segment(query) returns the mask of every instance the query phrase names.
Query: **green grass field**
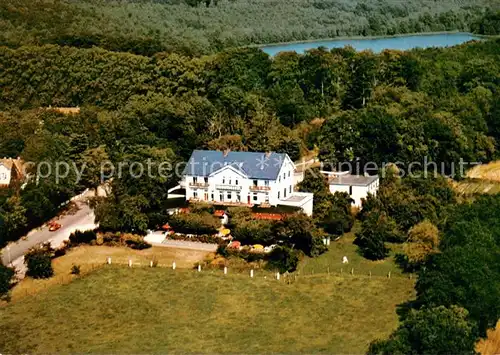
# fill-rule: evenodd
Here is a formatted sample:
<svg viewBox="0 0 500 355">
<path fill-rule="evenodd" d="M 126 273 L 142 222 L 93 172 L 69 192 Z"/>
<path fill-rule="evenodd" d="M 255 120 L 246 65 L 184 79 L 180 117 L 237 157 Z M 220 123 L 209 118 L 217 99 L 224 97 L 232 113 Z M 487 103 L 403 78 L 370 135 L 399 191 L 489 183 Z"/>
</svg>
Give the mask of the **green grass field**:
<svg viewBox="0 0 500 355">
<path fill-rule="evenodd" d="M 366 351 L 368 345 L 373 339 L 387 336 L 397 325 L 395 306 L 413 297 L 413 282 L 407 278 L 368 277 L 359 275 L 326 275 L 300 276 L 290 284 L 267 277 L 258 272 L 253 280 L 244 274 L 230 274 L 225 276 L 219 271 L 205 271 L 201 273 L 191 270 L 174 270 L 163 268 L 129 268 L 121 266 L 107 266 L 65 285 L 56 285 L 32 297 L 27 297 L 0 309 L 0 351 L 4 353 L 32 352 L 96 352 L 105 353 L 184 352 L 303 352 L 360 353 Z"/>
<path fill-rule="evenodd" d="M 301 262 L 298 269 L 299 274 L 308 275 L 323 273 L 341 274 L 354 272 L 354 275 L 364 275 L 368 276 L 371 272 L 372 276 L 387 276 L 389 272 L 394 276 L 403 276 L 400 268 L 398 268 L 394 262 L 394 254 L 402 248 L 401 244 L 391 244 L 387 245 L 391 248 L 391 253 L 389 257 L 383 260 L 377 261 L 371 261 L 361 256 L 358 252 L 357 246 L 353 244 L 355 237 L 355 233 L 360 229 L 360 224 L 356 223 L 352 231 L 346 234 L 336 241 L 332 241 L 328 251 L 318 257 L 312 258 L 305 257 Z M 343 256 L 347 256 L 349 263 L 347 264 L 342 263 Z M 403 277 L 410 277 L 406 275 Z"/>
</svg>

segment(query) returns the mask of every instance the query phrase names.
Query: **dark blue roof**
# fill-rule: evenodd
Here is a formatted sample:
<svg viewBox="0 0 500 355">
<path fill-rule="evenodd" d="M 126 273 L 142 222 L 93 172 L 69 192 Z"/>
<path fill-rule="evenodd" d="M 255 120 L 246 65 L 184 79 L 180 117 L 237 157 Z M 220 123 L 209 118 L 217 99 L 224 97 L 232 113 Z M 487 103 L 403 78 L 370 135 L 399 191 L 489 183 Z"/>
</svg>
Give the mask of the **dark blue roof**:
<svg viewBox="0 0 500 355">
<path fill-rule="evenodd" d="M 183 175 L 208 176 L 212 173 L 217 171 L 224 167 L 229 165 L 242 172 L 252 179 L 274 180 L 277 179 L 279 172 L 287 156 L 283 154 L 273 152 L 269 153 L 255 152 L 230 152 L 225 155 L 222 151 L 206 150 L 194 150 L 183 172 Z"/>
</svg>

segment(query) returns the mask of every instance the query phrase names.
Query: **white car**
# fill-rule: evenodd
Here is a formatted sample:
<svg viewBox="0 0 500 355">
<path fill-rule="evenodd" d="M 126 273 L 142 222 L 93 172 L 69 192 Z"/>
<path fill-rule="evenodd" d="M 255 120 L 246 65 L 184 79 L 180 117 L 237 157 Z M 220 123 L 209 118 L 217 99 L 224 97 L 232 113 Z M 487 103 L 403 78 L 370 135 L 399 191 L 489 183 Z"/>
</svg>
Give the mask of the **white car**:
<svg viewBox="0 0 500 355">
<path fill-rule="evenodd" d="M 277 245 L 275 244 L 272 245 L 264 247 L 264 252 L 266 253 L 270 253 L 273 249 L 277 247 Z"/>
</svg>

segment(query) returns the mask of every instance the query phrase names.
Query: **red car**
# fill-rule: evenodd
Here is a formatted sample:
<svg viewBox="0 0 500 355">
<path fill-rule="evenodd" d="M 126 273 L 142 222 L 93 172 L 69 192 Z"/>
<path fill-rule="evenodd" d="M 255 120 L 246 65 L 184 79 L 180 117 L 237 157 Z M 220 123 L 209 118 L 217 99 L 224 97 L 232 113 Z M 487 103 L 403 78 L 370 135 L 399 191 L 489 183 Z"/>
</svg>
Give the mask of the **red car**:
<svg viewBox="0 0 500 355">
<path fill-rule="evenodd" d="M 49 225 L 49 231 L 56 231 L 62 227 L 62 225 L 58 223 L 54 222 L 51 222 L 47 225 Z"/>
</svg>

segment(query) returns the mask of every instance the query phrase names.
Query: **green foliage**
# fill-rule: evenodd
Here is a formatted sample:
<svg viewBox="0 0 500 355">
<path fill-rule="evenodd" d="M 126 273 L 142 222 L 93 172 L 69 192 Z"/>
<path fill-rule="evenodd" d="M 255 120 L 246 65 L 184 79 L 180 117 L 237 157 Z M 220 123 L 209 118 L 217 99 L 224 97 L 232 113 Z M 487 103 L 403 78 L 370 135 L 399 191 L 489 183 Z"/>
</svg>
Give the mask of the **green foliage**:
<svg viewBox="0 0 500 355">
<path fill-rule="evenodd" d="M 232 235 L 234 239 L 240 241 L 244 245 L 255 244 L 270 245 L 276 243 L 276 238 L 272 230 L 272 228 L 275 222 L 271 221 L 263 220 L 253 220 L 244 221 L 238 223 L 232 230 Z"/>
<path fill-rule="evenodd" d="M 411 310 L 402 322 L 398 329 L 392 334 L 388 340 L 372 342 L 367 354 L 475 354 L 474 348 L 476 340 L 473 327 L 467 320 L 468 313 L 465 309 L 455 306 L 448 308 L 442 306 L 431 308 L 424 308 L 420 310 Z"/>
<path fill-rule="evenodd" d="M 370 213 L 362 224 L 361 231 L 356 236 L 355 242 L 359 247 L 361 253 L 367 258 L 371 260 L 378 260 L 383 259 L 388 256 L 389 250 L 386 246 L 385 242 L 397 240 L 400 238 L 400 233 L 394 220 L 386 215 L 377 213 Z"/>
<path fill-rule="evenodd" d="M 438 252 L 439 240 L 439 232 L 436 226 L 427 220 L 424 220 L 410 229 L 407 242 L 402 246 L 408 263 L 414 267 L 423 264 L 428 257 L 432 254 Z"/>
<path fill-rule="evenodd" d="M 89 0 L 74 2 L 68 0 L 50 1 L 9 0 L 0 3 L 0 44 L 11 47 L 35 44 L 53 44 L 84 47 L 98 46 L 115 51 L 126 51 L 148 55 L 160 52 L 183 52 L 191 55 L 218 51 L 224 48 L 253 44 L 347 36 L 388 35 L 407 33 L 454 30 L 468 31 L 472 27 L 481 33 L 494 34 L 498 28 L 491 12 L 482 11 L 496 7 L 492 1 L 436 2 L 425 0 L 413 0 L 403 3 L 394 0 L 341 2 L 333 1 L 310 1 L 302 0 L 292 3 L 282 0 L 271 2 L 256 0 L 232 0 L 228 1 L 208 0 L 101 1 Z"/>
<path fill-rule="evenodd" d="M 496 300 L 500 295 L 498 288 L 493 280 L 498 280 L 500 276 L 500 240 L 498 232 L 500 227 L 497 216 L 500 210 L 500 199 L 497 195 L 481 197 L 471 204 L 458 205 L 450 214 L 444 227 L 440 245 L 441 253 L 431 256 L 423 269 L 419 273 L 419 279 L 416 286 L 418 303 L 449 306 L 453 304 L 466 308 L 469 312 L 470 319 L 475 322 L 480 335 L 485 335 L 488 328 L 494 327 L 500 315 L 500 308 Z"/>
<path fill-rule="evenodd" d="M 267 268 L 273 270 L 277 270 L 282 273 L 295 271 L 297 267 L 299 262 L 299 258 L 297 250 L 282 246 L 278 246 L 272 250 L 268 257 L 268 261 Z"/>
<path fill-rule="evenodd" d="M 12 280 L 15 274 L 15 270 L 12 268 L 0 264 L 0 299 L 8 295 L 8 293 L 11 287 Z"/>
<path fill-rule="evenodd" d="M 152 247 L 152 245 L 144 240 L 142 237 L 136 237 L 138 238 L 131 239 L 127 239 L 125 242 L 126 245 L 132 249 L 139 250 L 147 249 Z"/>
<path fill-rule="evenodd" d="M 90 244 L 97 239 L 97 235 L 95 230 L 84 231 L 76 230 L 75 232 L 71 233 L 69 237 L 69 241 L 72 246 L 76 246 L 80 244 Z"/>
<path fill-rule="evenodd" d="M 284 220 L 276 222 L 273 228 L 276 242 L 278 241 L 295 249 L 300 250 L 307 255 L 312 256 L 318 256 L 327 250 L 322 241 L 322 233 L 315 227 L 314 220 L 310 217 L 309 217 L 304 214 L 300 213 L 287 216 Z"/>
<path fill-rule="evenodd" d="M 24 262 L 27 268 L 26 275 L 37 279 L 44 278 L 50 278 L 54 273 L 51 262 L 52 258 L 53 251 L 51 247 L 49 242 L 38 247 L 31 248 L 24 256 Z"/>
<path fill-rule="evenodd" d="M 332 195 L 327 195 L 327 201 L 331 203 L 328 215 L 322 219 L 321 224 L 326 233 L 336 236 L 340 236 L 350 231 L 354 224 L 354 217 L 351 211 L 353 201 L 347 192 L 336 192 Z"/>
<path fill-rule="evenodd" d="M 398 229 L 405 233 L 413 226 L 427 219 L 431 222 L 436 223 L 445 215 L 447 208 L 456 202 L 456 198 L 455 193 L 446 179 L 438 175 L 425 177 L 424 176 L 410 177 L 410 176 L 400 179 L 385 178 L 382 182 L 376 196 L 369 195 L 363 205 L 363 209 L 359 217 L 363 219 L 372 212 L 384 213 L 390 217 L 396 222 Z M 404 242 L 402 235 L 392 240 L 394 242 Z"/>
<path fill-rule="evenodd" d="M 187 234 L 196 234 L 200 235 L 205 234 L 215 234 L 220 226 L 220 220 L 211 214 L 207 212 L 202 212 L 200 213 L 182 213 L 174 215 L 169 219 L 169 223 L 172 228 L 175 232 Z"/>
<path fill-rule="evenodd" d="M 354 218 L 351 212 L 352 200 L 347 193 L 336 193 L 332 195 L 329 190 L 325 177 L 317 168 L 305 170 L 304 179 L 298 185 L 300 191 L 314 193 L 314 199 L 313 214 L 318 226 L 322 227 L 327 233 L 334 235 L 339 236 L 350 231 L 354 223 Z"/>
</svg>

